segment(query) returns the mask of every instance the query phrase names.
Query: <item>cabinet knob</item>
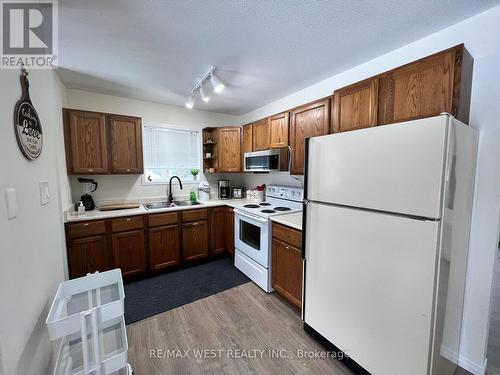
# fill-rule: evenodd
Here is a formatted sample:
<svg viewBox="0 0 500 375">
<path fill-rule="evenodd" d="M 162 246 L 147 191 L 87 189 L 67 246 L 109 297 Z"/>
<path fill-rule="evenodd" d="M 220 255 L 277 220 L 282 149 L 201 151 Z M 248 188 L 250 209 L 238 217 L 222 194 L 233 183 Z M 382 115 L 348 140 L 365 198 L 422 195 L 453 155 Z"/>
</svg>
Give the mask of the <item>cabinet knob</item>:
<svg viewBox="0 0 500 375">
<path fill-rule="evenodd" d="M 90 169 L 87 171 L 92 172 L 93 172 L 93 169 Z"/>
<path fill-rule="evenodd" d="M 130 172 L 130 169 L 126 169 L 127 172 Z"/>
<path fill-rule="evenodd" d="M 83 226 L 87 227 L 89 224 L 88 223 L 84 223 Z"/>
<path fill-rule="evenodd" d="M 129 222 L 133 219 L 130 218 L 127 218 L 126 221 Z"/>
</svg>

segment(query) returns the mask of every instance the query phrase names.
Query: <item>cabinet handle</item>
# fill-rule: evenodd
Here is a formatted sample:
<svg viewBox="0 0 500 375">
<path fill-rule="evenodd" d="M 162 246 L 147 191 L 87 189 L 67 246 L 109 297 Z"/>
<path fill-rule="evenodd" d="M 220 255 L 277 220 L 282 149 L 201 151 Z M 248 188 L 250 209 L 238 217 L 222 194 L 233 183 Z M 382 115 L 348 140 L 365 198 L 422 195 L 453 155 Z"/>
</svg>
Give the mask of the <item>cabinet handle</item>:
<svg viewBox="0 0 500 375">
<path fill-rule="evenodd" d="M 130 218 L 127 218 L 126 221 L 129 222 L 133 219 Z"/>
<path fill-rule="evenodd" d="M 93 169 L 89 169 L 88 172 L 93 172 Z"/>
<path fill-rule="evenodd" d="M 285 247 L 288 251 L 290 249 L 289 246 L 285 246 Z"/>
<path fill-rule="evenodd" d="M 82 225 L 86 227 L 90 225 L 88 223 L 84 223 L 84 224 Z"/>
<path fill-rule="evenodd" d="M 126 169 L 127 172 L 130 172 L 130 169 Z"/>
</svg>

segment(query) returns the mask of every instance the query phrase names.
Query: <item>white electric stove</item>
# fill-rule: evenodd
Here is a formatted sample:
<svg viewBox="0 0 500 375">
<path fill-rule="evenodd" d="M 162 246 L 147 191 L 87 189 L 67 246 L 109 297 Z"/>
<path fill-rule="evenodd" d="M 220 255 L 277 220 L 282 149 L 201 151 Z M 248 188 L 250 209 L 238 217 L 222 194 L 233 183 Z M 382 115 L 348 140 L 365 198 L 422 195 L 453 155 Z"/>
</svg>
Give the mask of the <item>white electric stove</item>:
<svg viewBox="0 0 500 375">
<path fill-rule="evenodd" d="M 302 211 L 303 189 L 294 187 L 270 185 L 266 189 L 266 197 L 264 202 L 246 203 L 239 206 L 234 209 L 235 217 L 235 266 L 263 289 L 267 292 L 273 291 L 271 283 L 271 224 L 270 217 L 285 214 Z"/>
</svg>

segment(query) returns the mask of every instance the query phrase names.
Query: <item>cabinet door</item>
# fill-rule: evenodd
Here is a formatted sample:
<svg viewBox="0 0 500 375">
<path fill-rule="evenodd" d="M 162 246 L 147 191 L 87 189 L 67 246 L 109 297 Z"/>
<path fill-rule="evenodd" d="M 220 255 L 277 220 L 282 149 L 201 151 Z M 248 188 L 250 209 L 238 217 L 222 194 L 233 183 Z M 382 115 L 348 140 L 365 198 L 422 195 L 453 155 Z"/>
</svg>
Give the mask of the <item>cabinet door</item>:
<svg viewBox="0 0 500 375">
<path fill-rule="evenodd" d="M 378 98 L 378 90 L 379 78 L 375 78 L 363 81 L 335 91 L 334 93 L 333 114 L 333 128 L 334 132 L 340 132 L 353 130 L 376 126 L 377 122 Z"/>
<path fill-rule="evenodd" d="M 301 308 L 302 292 L 302 261 L 301 250 L 276 239 L 273 239 L 272 244 L 272 282 L 273 288 L 277 290 L 282 296 L 298 307 Z"/>
<path fill-rule="evenodd" d="M 158 270 L 179 264 L 180 258 L 179 236 L 180 234 L 178 225 L 171 225 L 167 226 L 159 227 L 149 229 L 149 254 L 150 268 L 153 270 Z"/>
<path fill-rule="evenodd" d="M 224 252 L 226 248 L 226 217 L 227 207 L 223 206 L 224 207 L 217 207 L 212 209 L 210 216 L 211 244 L 210 248 L 212 254 L 219 254 Z"/>
<path fill-rule="evenodd" d="M 84 111 L 70 110 L 65 110 L 65 142 L 67 161 L 68 174 L 103 174 L 108 173 L 108 148 L 107 143 L 106 120 L 104 114 Z"/>
<path fill-rule="evenodd" d="M 92 273 L 97 271 L 101 272 L 109 270 L 109 264 L 107 246 L 107 240 L 106 236 L 97 236 L 91 237 L 70 240 L 68 244 L 68 253 L 69 271 L 71 279 L 84 276 L 88 273 Z"/>
<path fill-rule="evenodd" d="M 268 119 L 270 138 L 270 148 L 279 148 L 288 146 L 289 124 L 289 115 L 288 111 L 280 114 L 269 117 Z"/>
<path fill-rule="evenodd" d="M 245 153 L 254 151 L 253 150 L 253 125 L 252 124 L 243 126 L 243 148 L 242 152 Z"/>
<path fill-rule="evenodd" d="M 112 115 L 109 118 L 111 145 L 111 170 L 113 173 L 126 174 L 139 174 L 143 173 L 142 131 L 141 118 Z"/>
<path fill-rule="evenodd" d="M 267 118 L 253 123 L 253 151 L 257 151 L 266 150 L 269 148 L 269 126 Z"/>
<path fill-rule="evenodd" d="M 230 127 L 219 129 L 219 144 L 218 148 L 219 156 L 219 172 L 241 172 L 241 127 Z"/>
<path fill-rule="evenodd" d="M 304 173 L 304 159 L 305 155 L 304 144 L 305 137 L 311 137 L 325 135 L 329 133 L 330 105 L 330 100 L 326 99 L 297 108 L 291 111 L 290 136 L 290 145 L 292 150 L 291 155 L 292 159 L 291 166 L 291 174 L 299 175 Z"/>
<path fill-rule="evenodd" d="M 379 124 L 385 124 L 410 120 L 425 117 L 438 115 L 443 112 L 454 113 L 452 106 L 455 66 L 455 50 L 450 50 L 415 62 L 396 69 L 380 77 Z"/>
<path fill-rule="evenodd" d="M 143 230 L 139 230 L 135 231 L 113 234 L 112 239 L 113 261 L 114 267 L 121 269 L 123 277 L 133 276 L 144 272 L 146 267 L 146 261 L 144 241 L 144 234 Z"/>
<path fill-rule="evenodd" d="M 225 227 L 226 235 L 226 248 L 228 253 L 233 256 L 234 254 L 235 247 L 234 242 L 235 242 L 234 237 L 234 215 L 233 208 L 230 207 L 226 207 L 226 223 Z"/>
<path fill-rule="evenodd" d="M 183 244 L 183 261 L 190 261 L 207 257 L 208 255 L 208 226 L 207 221 L 196 221 L 198 222 L 187 223 L 183 224 L 182 234 Z"/>
</svg>

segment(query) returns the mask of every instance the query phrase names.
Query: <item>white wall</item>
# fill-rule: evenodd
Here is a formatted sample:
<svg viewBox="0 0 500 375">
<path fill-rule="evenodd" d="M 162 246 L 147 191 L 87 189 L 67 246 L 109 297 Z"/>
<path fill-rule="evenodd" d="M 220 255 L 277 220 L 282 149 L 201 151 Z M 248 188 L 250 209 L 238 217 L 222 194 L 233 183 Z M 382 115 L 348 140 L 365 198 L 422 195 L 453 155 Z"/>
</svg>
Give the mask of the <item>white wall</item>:
<svg viewBox="0 0 500 375">
<path fill-rule="evenodd" d="M 78 90 L 67 89 L 67 107 L 71 108 L 135 116 L 141 117 L 144 124 L 149 123 L 156 123 L 168 125 L 172 127 L 197 130 L 210 126 L 239 125 L 240 117 L 199 110 L 188 110 L 182 107 L 136 100 Z M 156 199 L 163 198 L 168 194 L 166 185 L 142 185 L 141 176 L 135 175 L 107 175 L 105 176 L 87 176 L 96 180 L 99 184 L 98 190 L 93 195 L 96 202 L 107 203 L 138 201 L 144 198 Z M 71 176 L 72 201 L 77 201 L 82 193 L 82 187 L 76 180 L 78 176 Z M 231 175 L 216 174 L 218 175 L 201 175 L 200 180 L 207 180 L 211 185 L 214 192 L 218 179 L 231 178 Z M 174 185 L 174 195 L 188 195 L 192 188 L 200 182 L 192 184 L 184 183 L 184 190 L 180 191 L 177 184 Z"/>
<path fill-rule="evenodd" d="M 470 125 L 478 129 L 480 133 L 479 155 L 477 167 L 476 190 L 471 234 L 467 284 L 463 325 L 463 338 L 461 352 L 462 366 L 476 373 L 484 373 L 491 285 L 497 235 L 497 216 L 500 205 L 500 15 L 500 5 L 490 10 L 384 55 L 283 98 L 242 116 L 242 123 L 247 123 L 329 95 L 336 89 L 458 44 L 463 43 L 475 59 L 471 108 Z"/>
<path fill-rule="evenodd" d="M 67 183 L 58 174 L 61 163 L 60 155 L 62 135 L 62 118 L 61 109 L 64 96 L 64 89 L 54 71 L 30 71 L 30 95 L 41 120 L 44 137 L 43 152 L 37 161 L 28 161 L 21 153 L 16 141 L 13 124 L 14 106 L 21 96 L 20 71 L 0 70 L 0 168 L 0 333 L 0 374 L 45 374 L 50 372 L 52 347 L 48 340 L 45 322 L 49 304 L 59 283 L 64 279 L 64 258 L 62 210 L 61 198 L 68 195 Z M 17 191 L 18 215 L 14 220 L 7 220 L 4 188 L 14 187 Z M 38 184 L 39 180 L 48 180 L 52 199 L 45 207 L 40 205 Z"/>
</svg>

